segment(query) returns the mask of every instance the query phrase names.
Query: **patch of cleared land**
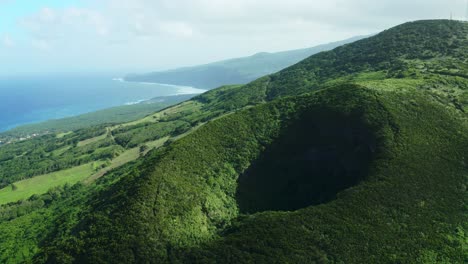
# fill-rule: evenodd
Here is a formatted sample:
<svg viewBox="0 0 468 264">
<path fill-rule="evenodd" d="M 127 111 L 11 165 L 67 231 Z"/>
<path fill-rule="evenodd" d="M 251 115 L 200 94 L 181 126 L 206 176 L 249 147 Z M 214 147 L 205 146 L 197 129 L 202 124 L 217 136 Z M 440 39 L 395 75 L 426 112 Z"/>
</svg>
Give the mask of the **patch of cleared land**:
<svg viewBox="0 0 468 264">
<path fill-rule="evenodd" d="M 26 199 L 35 194 L 39 194 L 46 193 L 50 188 L 60 186 L 67 184 L 74 184 L 90 176 L 95 170 L 95 168 L 105 163 L 103 162 L 93 162 L 69 169 L 56 172 L 35 177 L 17 182 L 14 183 L 15 189 L 10 185 L 0 190 L 0 204 L 5 204 L 10 202 L 14 202 L 19 200 Z"/>
<path fill-rule="evenodd" d="M 71 149 L 71 146 L 65 146 L 65 147 L 52 151 L 52 155 L 55 156 L 59 156 L 61 155 L 70 149 Z"/>
<path fill-rule="evenodd" d="M 146 154 L 153 149 L 161 147 L 170 137 L 166 137 L 153 141 L 148 142 L 144 144 L 148 147 L 142 154 L 139 147 L 133 148 L 128 150 L 124 152 L 116 158 L 111 161 L 110 165 L 101 170 L 90 177 L 84 180 L 84 183 L 88 184 L 93 182 L 97 179 L 105 175 L 106 173 L 127 163 L 133 161 L 137 159 L 141 156 Z"/>
<path fill-rule="evenodd" d="M 146 147 L 143 151 L 139 146 L 125 151 L 109 162 L 101 161 L 94 162 L 68 169 L 19 181 L 14 183 L 15 191 L 11 185 L 0 190 L 0 204 L 4 204 L 28 198 L 35 194 L 42 194 L 47 192 L 51 188 L 67 184 L 74 184 L 81 181 L 86 184 L 90 184 L 110 171 L 125 164 L 133 161 L 146 154 L 153 149 L 161 147 L 171 137 L 167 136 L 156 140 L 143 143 Z M 107 132 L 99 136 L 83 140 L 77 143 L 77 147 L 82 147 L 105 139 L 111 130 L 124 126 L 130 126 L 149 122 L 154 123 L 158 122 L 164 117 L 185 112 L 200 111 L 202 104 L 198 102 L 190 101 L 166 109 L 162 111 L 148 116 L 142 119 L 116 126 L 107 128 Z M 59 156 L 74 148 L 69 145 L 51 152 L 53 156 Z M 201 127 L 205 123 L 202 123 L 183 134 L 172 138 L 173 141 L 183 137 Z M 56 137 L 61 138 L 74 132 L 60 133 Z M 105 164 L 108 165 L 100 170 L 95 169 Z"/>
<path fill-rule="evenodd" d="M 105 139 L 107 136 L 107 132 L 102 135 L 92 138 L 81 141 L 77 143 L 78 148 L 79 147 L 82 147 L 92 143 L 94 143 L 101 140 Z"/>
<path fill-rule="evenodd" d="M 203 104 L 195 101 L 187 101 L 175 106 L 166 109 L 138 120 L 130 122 L 115 126 L 110 128 L 112 130 L 123 127 L 131 126 L 136 125 L 143 123 L 152 123 L 157 122 L 163 117 L 167 115 L 171 115 L 187 111 L 196 111 L 200 110 Z"/>
<path fill-rule="evenodd" d="M 65 132 L 57 134 L 56 138 L 57 137 L 58 138 L 62 138 L 68 135 L 74 133 L 71 131 L 67 132 Z"/>
</svg>

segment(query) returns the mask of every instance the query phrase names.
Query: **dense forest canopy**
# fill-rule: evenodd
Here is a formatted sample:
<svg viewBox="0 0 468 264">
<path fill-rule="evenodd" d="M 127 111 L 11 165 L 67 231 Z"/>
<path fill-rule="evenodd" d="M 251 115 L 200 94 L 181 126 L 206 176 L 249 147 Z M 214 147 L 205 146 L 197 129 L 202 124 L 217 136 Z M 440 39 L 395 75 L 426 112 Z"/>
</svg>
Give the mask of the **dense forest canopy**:
<svg viewBox="0 0 468 264">
<path fill-rule="evenodd" d="M 320 53 L 277 73 L 263 77 L 245 85 L 224 86 L 131 122 L 90 127 L 64 134 L 49 135 L 0 147 L 0 202 L 0 262 L 69 263 L 350 263 L 464 263 L 468 259 L 466 194 L 468 143 L 468 23 L 445 20 L 430 20 L 407 23 L 385 31 L 375 36 Z M 95 163 L 90 177 L 75 184 L 55 187 L 14 202 L 2 203 L 2 192 L 17 193 L 28 180 L 75 167 L 89 162 Z"/>
</svg>

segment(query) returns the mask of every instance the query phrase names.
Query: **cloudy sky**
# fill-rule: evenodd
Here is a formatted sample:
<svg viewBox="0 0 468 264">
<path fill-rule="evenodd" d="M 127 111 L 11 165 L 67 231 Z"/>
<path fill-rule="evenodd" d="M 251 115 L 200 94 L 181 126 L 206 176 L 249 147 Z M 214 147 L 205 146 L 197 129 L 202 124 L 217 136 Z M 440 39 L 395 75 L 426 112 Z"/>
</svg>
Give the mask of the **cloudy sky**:
<svg viewBox="0 0 468 264">
<path fill-rule="evenodd" d="M 229 58 L 249 55 L 262 51 L 277 51 L 307 47 L 344 39 L 354 36 L 375 33 L 407 21 L 435 18 L 449 18 L 452 12 L 455 19 L 464 19 L 467 12 L 467 0 L 275 0 L 47 0 L 0 0 L 0 75 L 49 74 L 68 72 L 140 72 L 199 64 Z"/>
</svg>

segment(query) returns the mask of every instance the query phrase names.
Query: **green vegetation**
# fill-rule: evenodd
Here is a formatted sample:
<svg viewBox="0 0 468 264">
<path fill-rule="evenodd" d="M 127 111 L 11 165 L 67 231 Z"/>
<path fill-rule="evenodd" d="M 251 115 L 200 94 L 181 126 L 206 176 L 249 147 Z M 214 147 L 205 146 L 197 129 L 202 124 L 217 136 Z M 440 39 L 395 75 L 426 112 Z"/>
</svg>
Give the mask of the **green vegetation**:
<svg viewBox="0 0 468 264">
<path fill-rule="evenodd" d="M 14 182 L 36 176 L 64 170 L 94 161 L 108 162 L 118 157 L 127 150 L 169 137 L 175 137 L 183 134 L 206 118 L 206 113 L 200 113 L 201 103 L 194 102 L 183 103 L 165 109 L 158 113 L 146 116 L 138 120 L 116 125 L 111 124 L 110 126 L 103 125 L 86 128 L 66 133 L 51 134 L 22 141 L 0 147 L 0 189 Z M 145 150 L 146 154 L 152 147 Z"/>
<path fill-rule="evenodd" d="M 47 238 L 47 237 L 59 223 L 66 223 L 71 226 L 73 222 L 67 221 L 76 216 L 76 206 L 83 201 L 86 189 L 82 184 L 76 184 L 72 186 L 67 185 L 50 189 L 46 194 L 39 196 L 35 195 L 26 200 L 6 205 L 0 205 L 0 221 L 2 221 L 2 225 L 0 225 L 0 240 L 3 244 L 0 248 L 0 261 L 3 263 L 16 263 L 31 262 L 31 258 L 39 252 L 39 242 Z"/>
<path fill-rule="evenodd" d="M 87 139 L 94 139 L 98 136 L 106 132 L 106 128 L 102 127 L 95 127 L 90 129 L 80 130 L 58 139 L 55 135 L 49 135 L 2 146 L 0 149 L 0 189 L 12 183 L 21 180 L 70 168 L 97 161 L 103 161 L 114 158 L 125 150 L 113 141 L 112 137 L 108 136 L 97 141 L 91 142 L 86 145 L 77 146 L 78 142 L 82 142 Z"/>
<path fill-rule="evenodd" d="M 342 45 L 347 44 L 366 37 L 359 36 L 345 40 L 317 46 L 309 48 L 273 53 L 262 52 L 248 57 L 239 58 L 216 62 L 204 65 L 183 68 L 161 72 L 156 72 L 138 75 L 129 75 L 125 78 L 127 81 L 146 82 L 162 83 L 195 87 L 205 89 L 212 89 L 217 88 L 222 85 L 237 84 L 245 84 L 263 76 L 277 72 L 285 68 L 295 64 L 308 57 L 321 52 L 331 50 Z"/>
<path fill-rule="evenodd" d="M 126 151 L 116 158 L 106 164 L 107 166 L 103 168 L 99 171 L 84 180 L 83 183 L 88 184 L 90 184 L 108 173 L 114 169 L 115 169 L 126 164 L 135 160 L 140 157 L 140 153 L 138 148 L 133 148 L 135 149 L 130 149 Z"/>
<path fill-rule="evenodd" d="M 79 184 L 53 188 L 42 194 L 0 206 L 0 262 L 76 263 L 465 263 L 468 259 L 466 194 L 468 145 L 468 62 L 468 24 L 454 21 L 420 21 L 401 25 L 370 38 L 313 56 L 276 74 L 264 77 L 246 85 L 225 86 L 132 122 L 86 128 L 61 137 L 50 135 L 0 147 L 0 178 L 10 193 L 20 190 L 22 177 L 33 177 L 35 171 L 43 171 L 47 162 L 61 162 L 62 170 L 75 160 L 104 162 L 108 166 Z M 23 168 L 18 164 L 26 159 L 33 162 Z"/>
<path fill-rule="evenodd" d="M 176 96 L 158 97 L 138 104 L 122 106 L 111 108 L 64 119 L 51 120 L 36 124 L 31 124 L 18 127 L 0 134 L 0 140 L 5 142 L 23 137 L 30 136 L 34 134 L 39 134 L 58 133 L 57 137 L 63 137 L 76 130 L 93 127 L 94 126 L 106 124 L 115 124 L 127 122 L 140 119 L 157 111 L 170 106 L 189 99 L 195 95 L 178 95 Z"/>
<path fill-rule="evenodd" d="M 69 169 L 62 170 L 48 174 L 35 177 L 13 183 L 6 187 L 0 190 L 0 205 L 27 199 L 33 195 L 44 194 L 51 188 L 58 187 L 68 184 L 72 185 L 78 182 L 83 181 L 90 183 L 112 170 L 137 159 L 141 156 L 147 154 L 150 150 L 161 147 L 170 137 L 166 137 L 157 140 L 148 142 L 144 144 L 145 148 L 144 151 L 140 151 L 140 148 L 134 148 L 125 151 L 113 159 L 104 161 L 94 162 Z"/>
<path fill-rule="evenodd" d="M 57 138 L 62 138 L 74 132 L 70 131 L 67 131 L 69 132 L 65 132 L 59 133 L 57 134 Z"/>
<path fill-rule="evenodd" d="M 22 180 L 0 190 L 0 204 L 4 204 L 26 199 L 35 194 L 41 194 L 46 193 L 49 189 L 67 184 L 74 184 L 92 175 L 103 163 L 96 163 L 94 162 L 89 164 L 85 164 L 74 168 L 35 177 L 30 179 Z"/>
<path fill-rule="evenodd" d="M 108 134 L 107 130 L 103 135 L 92 138 L 86 139 L 82 141 L 78 142 L 76 146 L 79 147 L 83 147 L 90 144 L 95 143 L 99 141 L 104 140 L 107 136 L 107 132 Z M 60 154 L 60 152 L 59 152 L 55 154 Z"/>
<path fill-rule="evenodd" d="M 283 163 L 285 157 L 277 159 L 274 152 L 253 165 L 256 172 L 265 160 L 279 164 L 272 168 L 262 168 L 271 176 L 267 178 L 260 173 L 255 179 L 239 179 L 240 202 L 250 202 L 245 209 L 249 212 L 268 210 L 280 210 L 303 209 L 292 212 L 267 212 L 242 217 L 225 230 L 220 237 L 194 249 L 185 260 L 196 258 L 196 262 L 248 262 L 253 259 L 269 262 L 274 261 L 300 263 L 312 261 L 320 262 L 369 263 L 420 263 L 429 251 L 433 254 L 435 262 L 463 263 L 466 257 L 464 249 L 466 245 L 463 235 L 466 216 L 463 204 L 466 179 L 466 166 L 459 162 L 467 153 L 466 121 L 457 118 L 455 112 L 447 111 L 428 96 L 414 90 L 404 91 L 338 91 L 325 90 L 326 98 L 317 101 L 330 105 L 331 109 L 324 109 L 322 104 L 318 112 L 313 111 L 310 123 L 326 121 L 336 111 L 348 115 L 347 121 L 338 123 L 336 133 L 344 133 L 341 140 L 346 140 L 346 130 L 351 131 L 357 145 L 350 147 L 346 141 L 339 145 L 328 145 L 327 138 L 334 135 L 327 132 L 334 124 L 325 124 L 319 144 L 326 144 L 314 148 L 316 153 L 324 149 L 320 158 L 327 158 L 335 151 L 334 160 L 321 161 L 315 165 L 329 173 L 310 174 L 305 178 L 300 170 Z M 320 206 L 306 206 L 329 200 L 334 193 L 326 186 L 338 176 L 341 184 L 353 184 L 362 179 L 361 184 L 338 194 L 335 200 Z M 284 140 L 280 136 L 279 147 L 284 153 L 302 151 L 288 144 L 280 145 L 285 141 L 291 140 L 288 134 Z M 362 121 L 370 127 L 373 135 L 362 137 L 368 132 L 360 129 Z M 367 161 L 366 149 L 376 149 L 371 162 Z M 366 172 L 364 178 L 352 176 L 354 168 L 360 173 Z M 278 166 L 285 166 L 289 173 L 278 171 Z M 364 152 L 357 157 L 347 151 Z M 321 188 L 312 192 L 319 181 Z M 318 169 L 313 164 L 305 169 Z M 353 114 L 358 116 L 357 122 L 352 119 Z M 377 139 L 373 148 L 372 138 Z M 372 142 L 359 142 L 364 139 Z M 347 129 L 348 125 L 356 129 Z M 355 162 L 351 159 L 363 159 Z"/>
</svg>

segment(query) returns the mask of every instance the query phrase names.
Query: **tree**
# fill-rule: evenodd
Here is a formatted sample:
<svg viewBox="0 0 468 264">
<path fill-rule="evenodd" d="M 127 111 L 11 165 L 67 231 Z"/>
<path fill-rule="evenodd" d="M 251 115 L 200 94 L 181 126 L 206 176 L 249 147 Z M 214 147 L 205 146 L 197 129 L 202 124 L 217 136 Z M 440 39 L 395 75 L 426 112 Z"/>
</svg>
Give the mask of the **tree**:
<svg viewBox="0 0 468 264">
<path fill-rule="evenodd" d="M 139 149 L 140 153 L 140 155 L 143 155 L 144 153 L 148 148 L 148 146 L 146 145 L 141 145 Z"/>
</svg>

